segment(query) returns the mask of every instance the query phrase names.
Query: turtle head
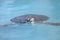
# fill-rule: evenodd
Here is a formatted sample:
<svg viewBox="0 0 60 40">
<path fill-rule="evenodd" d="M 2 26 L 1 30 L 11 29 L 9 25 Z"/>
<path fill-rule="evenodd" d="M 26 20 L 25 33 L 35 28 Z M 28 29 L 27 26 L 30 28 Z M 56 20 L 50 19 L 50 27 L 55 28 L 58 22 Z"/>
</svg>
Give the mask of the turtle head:
<svg viewBox="0 0 60 40">
<path fill-rule="evenodd" d="M 22 23 L 20 24 L 25 23 L 28 21 L 24 18 L 14 18 L 10 19 L 11 22 L 18 23 Z"/>
</svg>

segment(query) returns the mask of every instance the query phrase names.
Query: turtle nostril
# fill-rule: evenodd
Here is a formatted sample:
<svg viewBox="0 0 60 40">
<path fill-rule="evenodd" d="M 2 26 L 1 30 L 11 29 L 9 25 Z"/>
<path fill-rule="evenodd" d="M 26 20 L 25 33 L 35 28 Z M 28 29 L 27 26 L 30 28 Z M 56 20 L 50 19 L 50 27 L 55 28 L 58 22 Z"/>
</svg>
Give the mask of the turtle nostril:
<svg viewBox="0 0 60 40">
<path fill-rule="evenodd" d="M 11 19 L 9 20 L 13 22 L 15 20 L 16 19 Z"/>
</svg>

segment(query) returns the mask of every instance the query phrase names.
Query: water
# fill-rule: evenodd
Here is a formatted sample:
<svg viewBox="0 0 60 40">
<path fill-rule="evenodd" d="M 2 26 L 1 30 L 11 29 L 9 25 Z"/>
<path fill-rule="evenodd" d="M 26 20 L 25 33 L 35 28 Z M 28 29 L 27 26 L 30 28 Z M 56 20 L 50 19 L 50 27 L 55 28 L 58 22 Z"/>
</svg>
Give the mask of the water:
<svg viewBox="0 0 60 40">
<path fill-rule="evenodd" d="M 50 19 L 46 21 L 49 22 L 60 22 L 60 17 L 59 19 L 60 15 L 60 1 L 58 0 L 0 0 L 0 24 L 4 24 L 13 23 L 9 21 L 11 20 L 10 19 L 14 17 L 26 14 L 37 14 L 48 15 L 46 16 L 50 17 Z M 29 24 L 25 24 L 13 26 L 3 27 L 0 28 L 0 40 L 60 40 L 60 26 L 54 26 L 42 24 L 37 24 L 37 23 L 33 25 Z"/>
</svg>

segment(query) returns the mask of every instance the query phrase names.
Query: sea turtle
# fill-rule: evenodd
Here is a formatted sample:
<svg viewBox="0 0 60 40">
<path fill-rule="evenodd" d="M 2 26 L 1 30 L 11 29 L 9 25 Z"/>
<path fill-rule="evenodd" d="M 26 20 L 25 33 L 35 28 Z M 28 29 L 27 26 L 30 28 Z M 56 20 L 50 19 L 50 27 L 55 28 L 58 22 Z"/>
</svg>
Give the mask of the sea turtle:
<svg viewBox="0 0 60 40">
<path fill-rule="evenodd" d="M 29 19 L 34 18 L 35 19 L 35 23 L 38 22 L 36 23 L 40 22 L 39 23 L 47 24 L 51 25 L 60 26 L 60 23 L 56 23 L 48 22 L 44 22 L 46 21 L 50 18 L 49 17 L 44 15 L 32 14 L 26 14 L 21 16 L 20 16 L 12 18 L 12 19 L 9 20 L 12 22 L 14 22 L 14 24 L 8 24 L 0 25 L 1 26 L 7 26 L 19 24 L 24 24 L 28 22 L 29 22 L 28 17 Z"/>
<path fill-rule="evenodd" d="M 15 17 L 9 20 L 15 23 L 27 23 L 28 17 L 29 19 L 34 18 L 35 20 L 35 22 L 43 22 L 49 19 L 50 18 L 44 15 L 40 15 L 34 14 L 27 14 L 25 15 L 20 16 L 16 17 Z"/>
</svg>

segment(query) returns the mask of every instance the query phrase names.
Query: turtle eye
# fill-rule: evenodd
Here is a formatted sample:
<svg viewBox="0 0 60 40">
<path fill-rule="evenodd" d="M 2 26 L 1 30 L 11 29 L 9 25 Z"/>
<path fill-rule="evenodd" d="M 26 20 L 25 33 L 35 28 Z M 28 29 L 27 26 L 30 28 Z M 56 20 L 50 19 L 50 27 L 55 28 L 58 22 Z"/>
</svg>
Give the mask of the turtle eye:
<svg viewBox="0 0 60 40">
<path fill-rule="evenodd" d="M 30 22 L 30 18 L 29 19 L 28 17 L 27 22 Z"/>
</svg>

